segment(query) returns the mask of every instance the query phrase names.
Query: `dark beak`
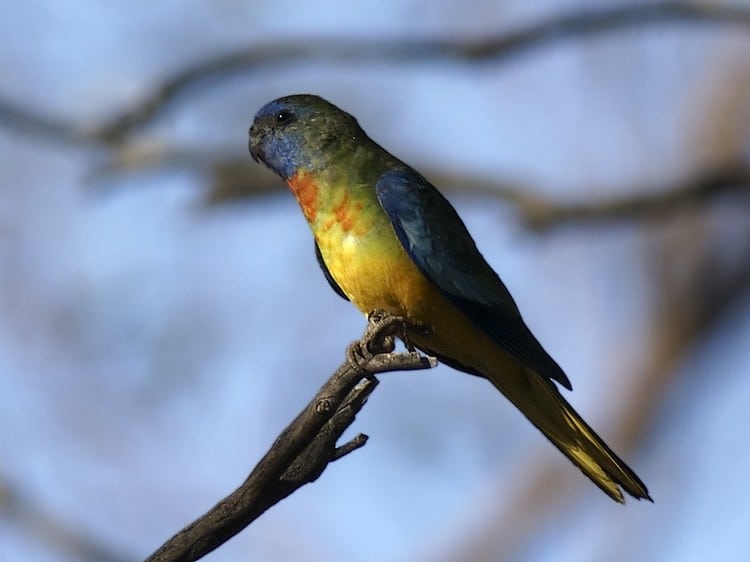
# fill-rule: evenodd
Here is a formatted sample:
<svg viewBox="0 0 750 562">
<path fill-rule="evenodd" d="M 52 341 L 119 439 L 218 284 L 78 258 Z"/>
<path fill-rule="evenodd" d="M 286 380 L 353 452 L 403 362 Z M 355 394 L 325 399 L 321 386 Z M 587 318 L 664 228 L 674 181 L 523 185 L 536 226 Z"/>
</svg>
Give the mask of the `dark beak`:
<svg viewBox="0 0 750 562">
<path fill-rule="evenodd" d="M 261 136 L 259 133 L 257 125 L 254 123 L 249 130 L 249 140 L 248 145 L 249 151 L 252 157 L 255 162 L 259 162 L 262 160 L 262 156 L 260 152 L 261 148 Z"/>
</svg>

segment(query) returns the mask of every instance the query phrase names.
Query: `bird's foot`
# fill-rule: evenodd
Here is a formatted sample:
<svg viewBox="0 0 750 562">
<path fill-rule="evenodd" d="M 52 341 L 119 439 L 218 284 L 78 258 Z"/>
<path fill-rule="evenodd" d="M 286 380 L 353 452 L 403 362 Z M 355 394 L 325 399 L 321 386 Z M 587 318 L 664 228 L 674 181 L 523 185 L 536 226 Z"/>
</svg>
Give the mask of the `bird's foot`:
<svg viewBox="0 0 750 562">
<path fill-rule="evenodd" d="M 369 324 L 364 339 L 367 343 L 367 350 L 374 354 L 383 353 L 389 353 L 395 350 L 395 338 L 406 321 L 403 317 L 393 315 L 386 311 L 381 309 L 376 309 L 369 312 L 367 316 Z"/>
<path fill-rule="evenodd" d="M 386 353 L 392 352 L 395 348 L 395 338 L 397 337 L 402 340 L 406 348 L 411 352 L 417 351 L 415 347 L 410 340 L 409 333 L 416 333 L 429 334 L 431 331 L 427 325 L 411 321 L 403 316 L 395 315 L 381 309 L 376 309 L 371 311 L 367 316 L 369 324 L 368 331 L 372 328 L 373 334 L 372 342 Z"/>
<path fill-rule="evenodd" d="M 354 367 L 362 371 L 366 371 L 367 364 L 369 363 L 373 356 L 366 347 L 363 341 L 353 341 L 346 349 L 346 358 L 348 363 Z"/>
<path fill-rule="evenodd" d="M 403 317 L 380 310 L 374 310 L 368 314 L 368 325 L 361 339 L 350 344 L 346 350 L 347 363 L 364 377 L 373 380 L 376 373 L 400 369 L 420 369 L 434 367 L 437 363 L 435 359 L 421 355 L 409 341 L 408 334 L 430 333 L 430 327 L 412 322 Z M 411 353 L 394 353 L 396 336 L 402 339 Z M 398 363 L 398 367 L 393 366 Z"/>
<path fill-rule="evenodd" d="M 368 315 L 368 326 L 361 340 L 353 342 L 347 347 L 346 354 L 348 363 L 364 371 L 373 357 L 380 354 L 391 353 L 395 348 L 395 337 L 405 322 L 403 318 L 392 315 L 382 310 L 373 310 Z"/>
</svg>

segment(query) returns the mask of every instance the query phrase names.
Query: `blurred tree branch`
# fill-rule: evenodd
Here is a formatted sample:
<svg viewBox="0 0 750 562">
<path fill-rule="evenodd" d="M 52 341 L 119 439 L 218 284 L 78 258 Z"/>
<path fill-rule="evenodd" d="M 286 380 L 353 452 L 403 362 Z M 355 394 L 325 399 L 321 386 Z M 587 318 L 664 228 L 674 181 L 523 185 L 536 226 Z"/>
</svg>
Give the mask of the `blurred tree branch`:
<svg viewBox="0 0 750 562">
<path fill-rule="evenodd" d="M 750 166 L 742 163 L 733 163 L 700 173 L 676 185 L 634 190 L 636 194 L 615 198 L 608 200 L 574 204 L 559 204 L 538 198 L 516 198 L 516 202 L 525 223 L 533 230 L 543 231 L 573 223 L 577 224 L 586 223 L 593 224 L 606 222 L 610 225 L 612 220 L 643 220 L 660 217 L 699 207 L 714 199 L 733 193 L 750 196 Z"/>
<path fill-rule="evenodd" d="M 542 233 L 571 224 L 580 225 L 610 224 L 614 221 L 629 221 L 662 218 L 703 206 L 712 201 L 732 194 L 745 198 L 745 203 L 750 203 L 750 165 L 738 160 L 703 171 L 668 185 L 636 186 L 629 189 L 628 195 L 602 200 L 593 200 L 580 203 L 563 203 L 535 194 L 533 188 L 505 181 L 489 180 L 475 176 L 445 173 L 437 170 L 424 169 L 424 175 L 443 191 L 454 191 L 463 195 L 475 195 L 501 199 L 515 207 L 523 224 L 530 230 Z M 245 159 L 231 159 L 211 161 L 206 157 L 184 155 L 180 157 L 161 156 L 165 158 L 161 163 L 158 157 L 148 157 L 146 162 L 137 162 L 129 155 L 127 164 L 121 163 L 114 165 L 138 168 L 143 165 L 168 165 L 177 161 L 194 166 L 206 166 L 212 175 L 211 187 L 206 197 L 206 204 L 213 205 L 242 198 L 255 197 L 284 189 L 284 184 L 273 174 Z"/>
<path fill-rule="evenodd" d="M 124 562 L 130 558 L 110 545 L 98 540 L 79 528 L 74 524 L 59 517 L 54 516 L 35 503 L 34 498 L 27 497 L 4 480 L 0 478 L 0 519 L 5 519 L 5 524 L 12 528 L 21 535 L 27 535 L 40 547 L 45 548 L 59 556 L 63 556 L 83 562 Z"/>
<path fill-rule="evenodd" d="M 389 371 L 426 369 L 435 366 L 435 360 L 415 352 L 393 353 L 395 338 L 405 328 L 403 319 L 382 314 L 372 315 L 362 338 L 347 348 L 347 359 L 323 386 L 313 399 L 281 434 L 242 485 L 205 514 L 176 534 L 146 560 L 153 562 L 194 561 L 212 551 L 238 533 L 268 509 L 305 484 L 316 480 L 330 463 L 363 446 L 368 438 L 361 433 L 340 447 L 336 447 L 336 442 L 353 421 L 377 384 L 375 374 Z"/>
<path fill-rule="evenodd" d="M 179 98 L 198 86 L 243 73 L 251 73 L 304 62 L 381 62 L 416 63 L 451 62 L 458 64 L 499 63 L 563 41 L 656 23 L 710 23 L 750 28 L 750 9 L 712 4 L 654 3 L 612 7 L 562 16 L 474 41 L 324 41 L 257 46 L 192 65 L 168 78 L 137 104 L 101 124 L 86 126 L 54 119 L 16 103 L 0 99 L 0 126 L 54 141 L 113 147 L 137 145 L 131 139 L 138 129 L 152 123 Z M 230 538 L 270 507 L 303 485 L 318 478 L 328 463 L 365 444 L 363 435 L 338 448 L 334 445 L 378 382 L 372 377 L 360 378 L 376 365 L 375 354 L 365 365 L 349 362 L 342 366 L 311 403 L 285 431 L 242 486 L 198 520 L 180 532 L 149 559 L 154 560 L 187 560 L 195 554 L 209 552 Z M 560 204 L 513 185 L 489 183 L 481 179 L 426 173 L 437 185 L 500 197 L 516 206 L 524 223 L 532 230 L 547 231 L 571 223 L 595 224 L 615 220 L 637 220 L 665 216 L 677 210 L 690 209 L 731 193 L 747 197 L 750 180 L 750 167 L 741 163 L 703 172 L 677 184 L 657 189 L 632 189 L 640 194 L 578 205 Z M 737 296 L 750 288 L 750 260 L 729 278 L 715 279 L 724 268 L 705 267 L 689 278 L 701 281 L 700 287 L 676 291 L 666 282 L 664 300 L 656 317 L 661 319 L 653 345 L 651 364 L 637 377 L 634 398 L 617 432 L 621 442 L 634 443 L 663 395 L 661 391 L 673 373 L 673 363 L 706 333 Z M 503 537 L 515 545 L 525 539 L 523 521 L 538 520 L 555 498 L 566 494 L 567 479 L 552 478 L 544 463 L 534 462 L 529 467 L 527 485 L 504 513 L 487 526 L 494 541 Z M 238 188 L 264 193 L 281 188 L 281 184 L 258 175 L 244 175 L 249 165 L 214 161 L 207 166 L 214 175 L 216 188 L 211 195 L 218 201 Z M 340 390 L 337 405 L 317 398 L 338 374 L 347 378 L 348 391 Z M 305 430 L 308 440 L 300 440 L 292 427 Z M 284 454 L 276 455 L 277 446 L 284 446 Z M 658 265 L 669 257 L 656 255 Z M 309 407 L 325 405 L 323 413 Z M 383 370 L 403 368 L 391 365 Z"/>
<path fill-rule="evenodd" d="M 700 170 L 685 178 L 665 185 L 634 186 L 628 189 L 628 194 L 613 198 L 575 203 L 562 203 L 537 194 L 534 188 L 515 182 L 489 179 L 468 174 L 452 173 L 420 167 L 426 177 L 443 191 L 501 199 L 515 207 L 524 226 L 533 232 L 544 233 L 569 225 L 609 225 L 614 221 L 640 221 L 663 218 L 704 206 L 712 201 L 731 195 L 743 198 L 744 204 L 750 204 L 750 164 L 737 160 L 706 170 Z M 209 189 L 204 200 L 207 205 L 215 205 L 240 199 L 256 197 L 284 190 L 285 186 L 276 175 L 245 158 L 227 158 L 217 155 L 172 152 L 137 142 L 134 146 L 115 151 L 113 159 L 95 173 L 98 177 L 138 170 L 152 169 L 177 165 L 207 171 L 211 175 Z"/>
<path fill-rule="evenodd" d="M 732 267 L 722 262 L 723 257 L 716 247 L 722 242 L 711 237 L 711 218 L 696 214 L 687 220 L 681 220 L 669 225 L 658 225 L 648 236 L 648 245 L 644 249 L 656 275 L 653 320 L 653 332 L 647 339 L 649 346 L 643 350 L 645 361 L 638 370 L 628 375 L 632 380 L 625 395 L 618 395 L 619 407 L 609 413 L 615 419 L 612 443 L 621 444 L 625 450 L 634 450 L 652 424 L 667 391 L 679 372 L 679 364 L 706 339 L 750 290 L 750 254 L 742 255 Z M 560 473 L 555 465 L 550 463 L 544 452 L 530 458 L 521 468 L 524 483 L 509 500 L 504 480 L 499 481 L 495 495 L 508 500 L 499 503 L 492 513 L 485 513 L 481 523 L 459 548 L 439 558 L 443 562 L 456 562 L 460 560 L 487 561 L 510 558 L 521 549 L 535 540 L 538 522 L 554 513 L 567 509 L 581 483 L 574 474 Z M 741 243 L 750 248 L 750 238 L 746 237 Z M 655 501 L 659 502 L 659 494 L 655 491 Z"/>
<path fill-rule="evenodd" d="M 710 23 L 750 28 L 750 10 L 737 6 L 672 2 L 644 3 L 583 10 L 555 17 L 517 29 L 478 39 L 349 40 L 345 39 L 313 40 L 252 46 L 193 64 L 167 78 L 137 104 L 100 125 L 84 126 L 68 123 L 48 117 L 8 100 L 0 99 L 0 125 L 59 142 L 112 145 L 123 144 L 137 129 L 154 121 L 172 102 L 195 86 L 239 74 L 277 68 L 286 65 L 315 62 L 336 62 L 359 64 L 368 62 L 411 63 L 455 62 L 464 63 L 502 62 L 548 45 L 580 37 L 606 33 L 656 23 Z"/>
<path fill-rule="evenodd" d="M 156 119 L 169 103 L 193 86 L 238 73 L 258 71 L 301 62 L 427 62 L 450 61 L 462 63 L 499 62 L 559 41 L 657 23 L 717 23 L 750 29 L 750 9 L 716 4 L 689 4 L 670 2 L 654 4 L 636 4 L 578 11 L 480 39 L 383 41 L 333 40 L 254 46 L 192 65 L 168 78 L 138 104 L 100 125 L 85 126 L 49 118 L 7 100 L 0 99 L 0 125 L 51 140 L 108 146 L 114 150 L 109 171 L 175 164 L 210 170 L 214 184 L 207 199 L 209 203 L 271 192 L 282 186 L 274 176 L 260 172 L 246 160 L 228 159 L 220 155 L 208 156 L 172 153 L 148 140 L 130 138 L 136 130 Z M 631 189 L 634 194 L 614 199 L 576 204 L 562 204 L 534 194 L 527 186 L 501 182 L 490 182 L 482 178 L 426 171 L 425 175 L 440 187 L 499 197 L 517 208 L 523 223 L 531 230 L 543 232 L 571 223 L 594 223 L 616 220 L 636 220 L 662 216 L 699 205 L 731 192 L 746 194 L 750 191 L 750 166 L 738 162 L 703 172 L 676 185 Z"/>
</svg>

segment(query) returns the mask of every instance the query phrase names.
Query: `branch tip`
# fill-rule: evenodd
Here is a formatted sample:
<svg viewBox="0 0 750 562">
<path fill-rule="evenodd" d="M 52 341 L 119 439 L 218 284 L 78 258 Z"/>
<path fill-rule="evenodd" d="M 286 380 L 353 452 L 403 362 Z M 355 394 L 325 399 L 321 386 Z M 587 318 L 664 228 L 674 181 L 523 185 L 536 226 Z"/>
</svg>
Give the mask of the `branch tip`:
<svg viewBox="0 0 750 562">
<path fill-rule="evenodd" d="M 359 433 L 359 434 L 345 444 L 335 448 L 330 457 L 330 462 L 333 462 L 362 447 L 366 444 L 369 438 L 366 434 Z"/>
</svg>

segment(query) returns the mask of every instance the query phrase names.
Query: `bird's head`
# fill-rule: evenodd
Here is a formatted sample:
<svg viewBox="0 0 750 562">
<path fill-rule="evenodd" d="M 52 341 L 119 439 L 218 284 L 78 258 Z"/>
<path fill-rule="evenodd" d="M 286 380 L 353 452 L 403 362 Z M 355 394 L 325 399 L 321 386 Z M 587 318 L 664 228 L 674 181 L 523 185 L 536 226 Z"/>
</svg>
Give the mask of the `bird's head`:
<svg viewBox="0 0 750 562">
<path fill-rule="evenodd" d="M 254 160 L 263 162 L 287 181 L 300 168 L 312 171 L 325 167 L 330 159 L 341 149 L 364 135 L 355 118 L 317 95 L 300 94 L 279 98 L 265 105 L 257 112 L 249 132 L 249 150 Z"/>
</svg>

